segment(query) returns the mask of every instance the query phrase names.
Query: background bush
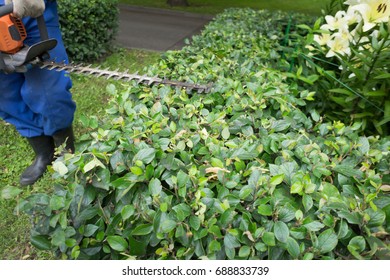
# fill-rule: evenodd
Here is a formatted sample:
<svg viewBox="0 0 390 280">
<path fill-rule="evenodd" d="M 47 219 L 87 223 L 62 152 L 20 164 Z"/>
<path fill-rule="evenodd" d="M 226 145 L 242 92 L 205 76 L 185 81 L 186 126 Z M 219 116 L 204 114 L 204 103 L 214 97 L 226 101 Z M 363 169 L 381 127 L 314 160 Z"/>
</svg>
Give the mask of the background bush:
<svg viewBox="0 0 390 280">
<path fill-rule="evenodd" d="M 58 0 L 60 21 L 64 42 L 69 56 L 72 61 L 89 61 L 98 59 L 112 49 L 116 34 L 118 29 L 119 19 L 119 11 L 117 5 L 118 0 Z"/>
<path fill-rule="evenodd" d="M 56 251 L 60 257 L 78 259 L 123 259 L 131 257 L 148 259 L 389 259 L 388 239 L 390 210 L 389 139 L 358 135 L 359 125 L 348 126 L 340 122 L 326 122 L 316 110 L 304 113 L 314 96 L 313 92 L 298 89 L 297 83 L 290 81 L 285 73 L 274 69 L 273 65 L 281 60 L 280 45 L 285 33 L 279 23 L 288 21 L 288 14 L 261 11 L 231 9 L 218 16 L 192 44 L 180 51 L 166 53 L 159 63 L 147 69 L 148 75 L 156 75 L 202 83 L 215 82 L 213 90 L 209 94 L 187 93 L 183 90 L 162 86 L 146 87 L 132 83 L 128 90 L 119 93 L 112 85 L 108 89 L 112 96 L 106 118 L 99 120 L 95 117 L 81 119 L 84 125 L 94 130 L 83 138 L 75 155 L 67 155 L 52 165 L 58 182 L 51 193 L 36 193 L 21 201 L 18 210 L 28 212 L 33 218 L 32 243 L 39 248 Z"/>
</svg>

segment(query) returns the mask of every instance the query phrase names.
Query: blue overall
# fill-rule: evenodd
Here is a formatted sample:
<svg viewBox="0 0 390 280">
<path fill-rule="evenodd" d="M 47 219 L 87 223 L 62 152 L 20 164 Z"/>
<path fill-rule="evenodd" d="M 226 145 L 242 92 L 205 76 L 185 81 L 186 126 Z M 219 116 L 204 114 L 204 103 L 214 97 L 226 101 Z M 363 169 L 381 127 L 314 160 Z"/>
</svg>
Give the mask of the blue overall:
<svg viewBox="0 0 390 280">
<path fill-rule="evenodd" d="M 5 74 L 0 71 L 0 118 L 13 125 L 22 136 L 27 137 L 33 137 L 45 135 L 51 136 L 60 130 L 71 126 L 73 119 L 76 106 L 69 91 L 72 85 L 69 75 L 64 72 L 58 72 L 41 69 L 35 67 L 25 73 L 19 73 Z M 59 42 L 53 50 L 49 51 L 50 59 L 60 62 L 67 62 L 68 58 L 62 40 L 59 25 L 56 1 L 46 1 L 46 7 L 44 15 L 50 39 L 54 38 Z M 39 30 L 35 19 L 27 17 L 23 19 L 27 32 L 26 45 L 32 45 L 40 40 Z M 4 0 L 0 0 L 0 5 L 4 5 Z"/>
</svg>

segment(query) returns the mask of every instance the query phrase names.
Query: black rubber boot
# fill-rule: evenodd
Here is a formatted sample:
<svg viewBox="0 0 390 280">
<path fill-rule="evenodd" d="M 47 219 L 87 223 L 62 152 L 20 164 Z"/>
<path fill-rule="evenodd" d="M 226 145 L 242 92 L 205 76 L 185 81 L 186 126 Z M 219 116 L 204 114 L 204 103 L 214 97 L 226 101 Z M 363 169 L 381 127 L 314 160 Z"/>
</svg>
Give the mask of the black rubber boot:
<svg viewBox="0 0 390 280">
<path fill-rule="evenodd" d="M 20 178 L 20 184 L 23 186 L 31 185 L 35 183 L 45 172 L 48 165 L 50 165 L 53 160 L 54 152 L 54 142 L 52 137 L 48 136 L 39 136 L 37 137 L 27 138 L 29 143 L 33 149 L 36 156 L 33 162 L 23 173 Z"/>
<path fill-rule="evenodd" d="M 64 144 L 66 141 L 65 147 L 65 151 L 70 153 L 74 153 L 75 149 L 74 142 L 74 135 L 72 126 L 69 127 L 56 132 L 53 136 L 55 148 L 56 146 L 57 148 Z"/>
</svg>

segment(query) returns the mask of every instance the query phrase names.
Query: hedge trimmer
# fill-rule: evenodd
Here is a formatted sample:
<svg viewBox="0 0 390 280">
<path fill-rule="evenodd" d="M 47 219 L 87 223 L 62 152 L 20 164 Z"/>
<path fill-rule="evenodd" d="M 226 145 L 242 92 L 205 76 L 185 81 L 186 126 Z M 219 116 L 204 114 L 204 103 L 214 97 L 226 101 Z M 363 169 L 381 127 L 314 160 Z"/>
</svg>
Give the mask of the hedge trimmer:
<svg viewBox="0 0 390 280">
<path fill-rule="evenodd" d="M 66 71 L 70 73 L 75 73 L 115 79 L 117 80 L 132 81 L 149 85 L 158 84 L 163 84 L 176 87 L 184 88 L 188 91 L 207 92 L 211 89 L 211 85 L 201 85 L 189 82 L 175 81 L 156 77 L 150 77 L 145 75 L 133 74 L 128 73 L 128 71 L 120 72 L 118 70 L 112 71 L 108 69 L 102 69 L 98 67 L 87 66 L 80 64 L 72 64 L 60 63 L 50 60 L 48 51 L 56 47 L 57 43 L 55 39 L 49 38 L 45 22 L 43 16 L 36 18 L 40 34 L 42 40 L 30 46 L 25 45 L 24 41 L 27 35 L 23 22 L 19 19 L 12 16 L 13 4 L 0 6 L 0 71 L 7 73 L 12 73 L 17 72 L 22 73 L 26 72 L 33 67 L 57 71 Z"/>
</svg>

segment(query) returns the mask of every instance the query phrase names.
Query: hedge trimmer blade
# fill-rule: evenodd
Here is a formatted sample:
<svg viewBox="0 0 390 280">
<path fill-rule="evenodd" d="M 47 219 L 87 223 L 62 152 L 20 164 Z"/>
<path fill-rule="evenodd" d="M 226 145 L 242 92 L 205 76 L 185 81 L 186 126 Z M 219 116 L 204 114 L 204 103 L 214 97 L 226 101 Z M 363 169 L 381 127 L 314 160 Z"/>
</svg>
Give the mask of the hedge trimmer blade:
<svg viewBox="0 0 390 280">
<path fill-rule="evenodd" d="M 58 63 L 51 61 L 36 60 L 30 63 L 41 68 L 41 69 L 45 69 L 57 71 L 66 71 L 70 73 L 74 73 L 99 77 L 104 77 L 108 79 L 111 79 L 127 81 L 135 81 L 138 83 L 146 84 L 149 86 L 155 84 L 163 84 L 176 87 L 183 88 L 190 92 L 194 90 L 200 93 L 204 93 L 209 92 L 211 88 L 211 84 L 206 85 L 202 85 L 186 82 L 174 81 L 157 77 L 151 77 L 144 75 L 140 75 L 137 73 L 131 74 L 127 71 L 123 72 L 118 72 L 118 70 L 113 71 L 108 69 L 104 69 L 91 67 L 91 65 L 85 66 L 82 64 L 75 65 L 62 63 Z"/>
</svg>

